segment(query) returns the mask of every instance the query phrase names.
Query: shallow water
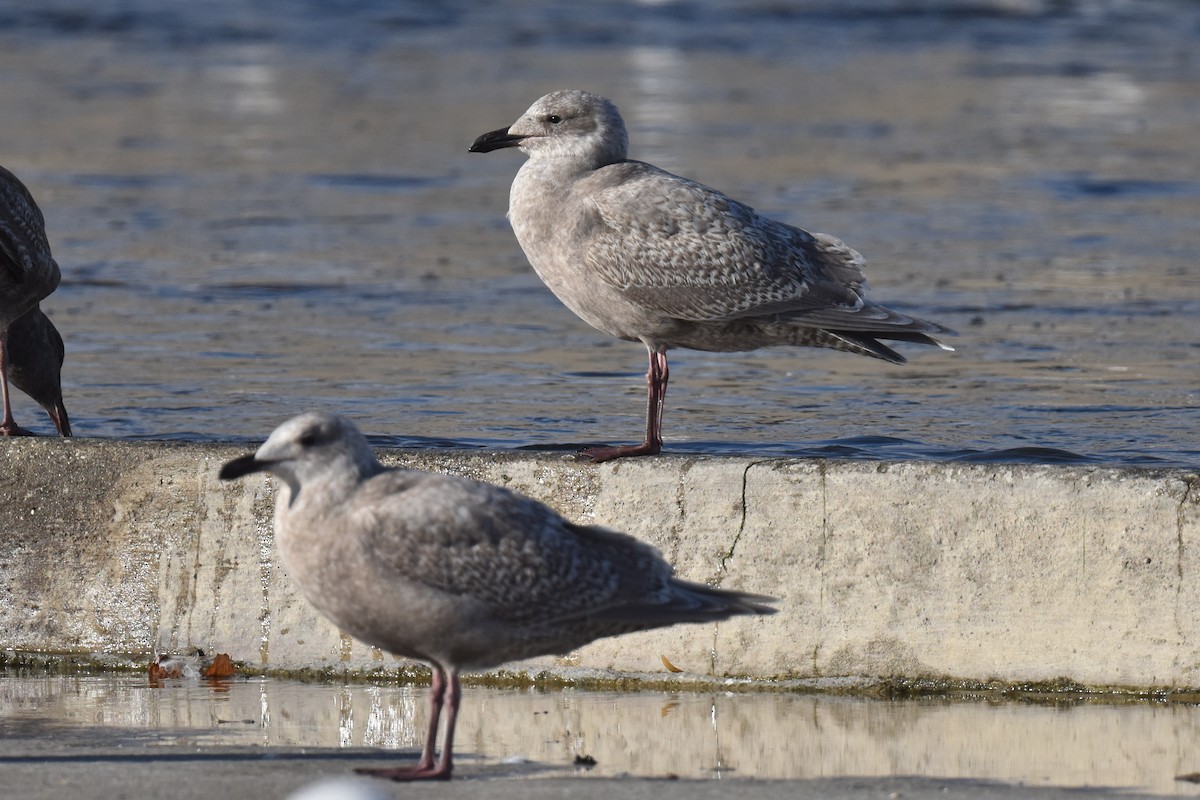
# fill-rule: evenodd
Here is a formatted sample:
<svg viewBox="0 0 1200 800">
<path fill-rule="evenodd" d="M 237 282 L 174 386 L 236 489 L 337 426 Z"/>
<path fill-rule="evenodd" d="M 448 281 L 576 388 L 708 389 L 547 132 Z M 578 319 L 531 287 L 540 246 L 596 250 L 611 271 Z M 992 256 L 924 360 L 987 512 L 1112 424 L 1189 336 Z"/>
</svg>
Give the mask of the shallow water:
<svg viewBox="0 0 1200 800">
<path fill-rule="evenodd" d="M 1200 5 L 1150 0 L 1089 4 L 1045 2 L 839 3 L 509 3 L 483 9 L 455 2 L 256 3 L 129 0 L 20 0 L 0 10 L 0 104 L 5 122 L 1 161 L 24 179 L 42 205 L 65 282 L 44 306 L 67 338 L 66 395 L 78 435 L 258 441 L 282 419 L 306 408 L 336 408 L 352 415 L 383 445 L 529 447 L 637 440 L 642 430 L 644 349 L 594 332 L 559 305 L 528 268 L 503 217 L 519 153 L 467 154 L 475 135 L 511 122 L 540 93 L 574 85 L 613 97 L 631 127 L 632 155 L 706 182 L 798 226 L 839 235 L 866 255 L 876 299 L 957 328 L 956 354 L 908 346 L 906 367 L 831 352 L 779 349 L 747 354 L 674 353 L 664 432 L 670 452 L 1200 465 L 1200 265 L 1200 153 L 1194 145 L 1200 114 Z M 50 424 L 22 397 L 18 420 L 46 432 Z"/>
<path fill-rule="evenodd" d="M 1200 707 L 1182 703 L 1095 704 L 1066 699 L 1054 704 L 938 699 L 894 701 L 783 693 L 776 694 L 503 690 L 468 687 L 464 692 L 456 755 L 460 764 L 474 764 L 478 775 L 499 777 L 518 769 L 523 774 L 721 778 L 796 778 L 895 775 L 989 779 L 1038 786 L 1098 786 L 1194 795 L 1194 788 L 1174 778 L 1200 768 L 1194 746 L 1200 722 Z M 234 747 L 269 756 L 271 748 L 310 747 L 315 758 L 323 749 L 377 748 L 380 765 L 387 765 L 395 750 L 411 761 L 424 739 L 427 688 L 410 686 L 317 684 L 257 679 L 215 683 L 170 681 L 156 688 L 135 676 L 9 675 L 0 678 L 0 778 L 7 759 L 71 755 L 118 748 L 126 758 Z M 574 766 L 575 758 L 591 755 L 597 765 L 585 771 Z"/>
</svg>

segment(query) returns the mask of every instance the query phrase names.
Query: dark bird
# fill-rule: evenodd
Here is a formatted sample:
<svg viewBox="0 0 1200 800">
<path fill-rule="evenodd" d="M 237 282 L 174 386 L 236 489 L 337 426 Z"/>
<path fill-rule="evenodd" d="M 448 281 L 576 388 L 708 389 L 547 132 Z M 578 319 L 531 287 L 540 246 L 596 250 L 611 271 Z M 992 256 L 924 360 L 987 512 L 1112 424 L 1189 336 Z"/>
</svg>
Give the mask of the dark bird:
<svg viewBox="0 0 1200 800">
<path fill-rule="evenodd" d="M 642 341 L 649 353 L 646 435 L 642 444 L 584 450 L 595 461 L 661 452 L 661 423 L 668 378 L 667 350 L 680 347 L 708 351 L 746 351 L 774 345 L 825 347 L 902 363 L 906 359 L 879 340 L 895 340 L 947 347 L 933 336 L 954 333 L 946 327 L 898 312 L 867 299 L 863 257 L 838 239 L 771 220 L 716 190 L 642 162 L 627 159 L 627 130 L 615 105 L 605 98 L 577 90 L 563 90 L 539 98 L 512 126 L 483 134 L 469 148 L 476 153 L 516 146 L 529 157 L 512 184 L 508 216 L 522 250 L 541 279 L 568 308 L 596 329 L 625 340 Z"/>
<path fill-rule="evenodd" d="M 360 640 L 388 652 L 429 662 L 433 668 L 428 735 L 417 767 L 359 770 L 367 774 L 396 780 L 449 779 L 452 769 L 452 746 L 460 696 L 459 670 L 489 669 L 507 661 L 568 651 L 599 638 L 683 623 L 717 622 L 735 615 L 774 614 L 769 598 L 678 580 L 658 550 L 627 535 L 606 528 L 573 524 L 540 502 L 494 485 L 458 477 L 382 467 L 357 427 L 341 416 L 305 413 L 280 425 L 256 453 L 227 462 L 218 474 L 223 481 L 266 470 L 281 481 L 275 508 L 275 539 L 287 570 L 309 602 L 341 629 Z M 440 758 L 433 759 L 442 710 L 447 720 Z"/>
<path fill-rule="evenodd" d="M 51 321 L 39 308 L 35 307 L 12 323 L 8 329 L 8 381 L 36 401 L 48 414 L 55 427 L 62 436 L 71 436 L 69 416 L 63 402 L 61 384 L 61 367 L 64 360 L 65 348 L 60 334 Z"/>
<path fill-rule="evenodd" d="M 9 381 L 27 393 L 46 409 L 61 435 L 70 436 L 69 421 L 62 403 L 60 373 L 64 352 L 61 336 L 38 306 L 59 285 L 60 270 L 52 255 L 45 231 L 43 215 L 29 191 L 19 179 L 5 168 L 0 167 L 0 393 L 4 412 L 0 420 L 0 435 L 18 435 L 29 433 L 18 426 L 12 416 L 9 392 Z"/>
</svg>

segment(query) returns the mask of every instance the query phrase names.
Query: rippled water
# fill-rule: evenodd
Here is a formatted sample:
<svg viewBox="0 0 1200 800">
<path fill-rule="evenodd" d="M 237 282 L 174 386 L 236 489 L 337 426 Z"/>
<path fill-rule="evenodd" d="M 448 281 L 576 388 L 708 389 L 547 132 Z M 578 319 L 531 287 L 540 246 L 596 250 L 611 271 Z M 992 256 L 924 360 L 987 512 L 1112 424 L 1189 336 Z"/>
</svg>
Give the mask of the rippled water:
<svg viewBox="0 0 1200 800">
<path fill-rule="evenodd" d="M 1193 704 L 1144 702 L 1099 704 L 1063 697 L 1052 703 L 935 699 L 892 701 L 786 693 L 616 692 L 506 690 L 465 688 L 457 736 L 456 760 L 480 777 L 499 776 L 516 768 L 537 774 L 703 778 L 798 778 L 899 775 L 995 780 L 1037 786 L 1094 786 L 1194 795 L 1194 787 L 1174 778 L 1197 770 L 1196 739 L 1200 709 Z M 156 688 L 135 676 L 10 675 L 0 675 L 0 778 L 6 762 L 117 751 L 126 759 L 166 757 L 171 748 L 194 754 L 208 748 L 244 748 L 259 758 L 270 758 L 271 748 L 303 747 L 315 759 L 332 749 L 377 748 L 378 766 L 386 766 L 397 750 L 405 763 L 416 757 L 425 733 L 426 688 L 399 685 L 313 684 L 257 679 L 213 683 L 170 681 Z M 585 773 L 574 766 L 575 758 L 589 755 L 597 764 Z"/>
<path fill-rule="evenodd" d="M 876 298 L 959 329 L 956 354 L 909 346 L 905 368 L 831 352 L 779 349 L 748 354 L 674 353 L 665 424 L 668 452 L 1200 465 L 1200 266 L 1200 152 L 1194 144 L 1200 113 L 1200 5 L 1182 2 L 897 2 L 504 4 L 483 8 L 456 2 L 255 3 L 128 0 L 19 0 L 0 9 L 0 105 L 5 123 L 1 161 L 25 180 L 42 205 L 65 282 L 45 306 L 67 339 L 66 399 L 79 435 L 251 441 L 302 408 L 345 410 L 382 444 L 534 447 L 637 440 L 642 429 L 644 349 L 594 332 L 559 305 L 528 268 L 503 216 L 519 153 L 467 154 L 475 135 L 511 122 L 540 93 L 573 85 L 613 97 L 631 126 L 632 155 L 717 186 L 784 220 L 840 236 L 866 255 Z M 48 431 L 49 425 L 22 397 L 18 420 Z"/>
</svg>

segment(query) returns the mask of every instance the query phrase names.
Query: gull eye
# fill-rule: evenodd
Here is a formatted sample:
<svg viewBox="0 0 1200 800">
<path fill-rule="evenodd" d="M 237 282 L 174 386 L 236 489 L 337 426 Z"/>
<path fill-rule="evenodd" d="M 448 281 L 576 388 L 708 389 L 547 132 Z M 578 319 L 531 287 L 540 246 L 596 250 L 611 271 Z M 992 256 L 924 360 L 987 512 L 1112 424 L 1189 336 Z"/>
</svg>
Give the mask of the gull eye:
<svg viewBox="0 0 1200 800">
<path fill-rule="evenodd" d="M 319 438 L 317 432 L 314 430 L 308 430 L 301 434 L 297 441 L 300 446 L 306 448 L 311 447 L 318 443 Z"/>
<path fill-rule="evenodd" d="M 551 114 L 546 117 L 546 120 L 550 123 L 555 125 L 559 124 L 563 121 L 562 117 L 556 114 Z"/>
</svg>

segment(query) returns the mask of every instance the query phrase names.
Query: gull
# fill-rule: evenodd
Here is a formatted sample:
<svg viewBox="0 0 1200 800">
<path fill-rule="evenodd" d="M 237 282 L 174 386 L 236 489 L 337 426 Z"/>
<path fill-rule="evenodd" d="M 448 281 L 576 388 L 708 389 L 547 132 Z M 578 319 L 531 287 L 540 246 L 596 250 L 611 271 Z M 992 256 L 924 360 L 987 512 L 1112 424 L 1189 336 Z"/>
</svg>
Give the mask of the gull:
<svg viewBox="0 0 1200 800">
<path fill-rule="evenodd" d="M 61 385 L 61 369 L 65 353 L 63 341 L 57 329 L 40 308 L 35 307 L 8 326 L 8 378 L 11 384 L 30 396 L 46 411 L 55 427 L 62 436 L 71 436 L 69 417 L 63 401 Z"/>
<path fill-rule="evenodd" d="M 60 372 L 63 356 L 62 339 L 50 321 L 41 311 L 39 305 L 60 283 L 60 270 L 52 255 L 46 235 L 42 213 L 25 185 L 7 169 L 0 167 L 0 399 L 4 408 L 0 420 L 0 435 L 18 435 L 29 433 L 18 426 L 12 416 L 9 393 L 9 379 L 43 406 L 62 435 L 70 436 L 69 422 L 62 406 Z"/>
<path fill-rule="evenodd" d="M 360 431 L 347 418 L 326 413 L 308 413 L 283 422 L 256 452 L 225 463 L 218 476 L 225 481 L 265 470 L 280 480 L 274 519 L 275 539 L 287 571 L 308 601 L 326 618 L 357 639 L 391 653 L 428 662 L 432 668 L 428 735 L 416 767 L 358 770 L 366 774 L 396 780 L 448 779 L 452 771 L 452 744 L 460 697 L 459 671 L 493 668 L 507 661 L 569 651 L 598 638 L 683 623 L 717 622 L 735 615 L 774 614 L 769 598 L 679 580 L 656 549 L 630 536 L 603 527 L 575 525 L 541 503 L 498 486 L 465 478 L 382 467 Z M 435 742 L 443 708 L 447 719 L 440 757 L 434 762 Z"/>
<path fill-rule="evenodd" d="M 517 147 L 528 156 L 512 184 L 508 217 L 521 248 L 541 280 L 575 314 L 595 328 L 623 340 L 641 341 L 648 350 L 646 435 L 642 444 L 585 449 L 593 462 L 660 453 L 662 416 L 668 377 L 667 350 L 678 347 L 707 351 L 745 351 L 776 345 L 826 347 L 904 364 L 904 357 L 878 340 L 907 341 L 953 349 L 933 337 L 954 331 L 867 300 L 863 257 L 837 238 L 771 220 L 718 191 L 646 163 L 627 159 L 628 137 L 620 112 L 610 100 L 581 90 L 561 90 L 542 96 L 511 126 L 480 135 L 469 148 L 472 153 Z"/>
</svg>

